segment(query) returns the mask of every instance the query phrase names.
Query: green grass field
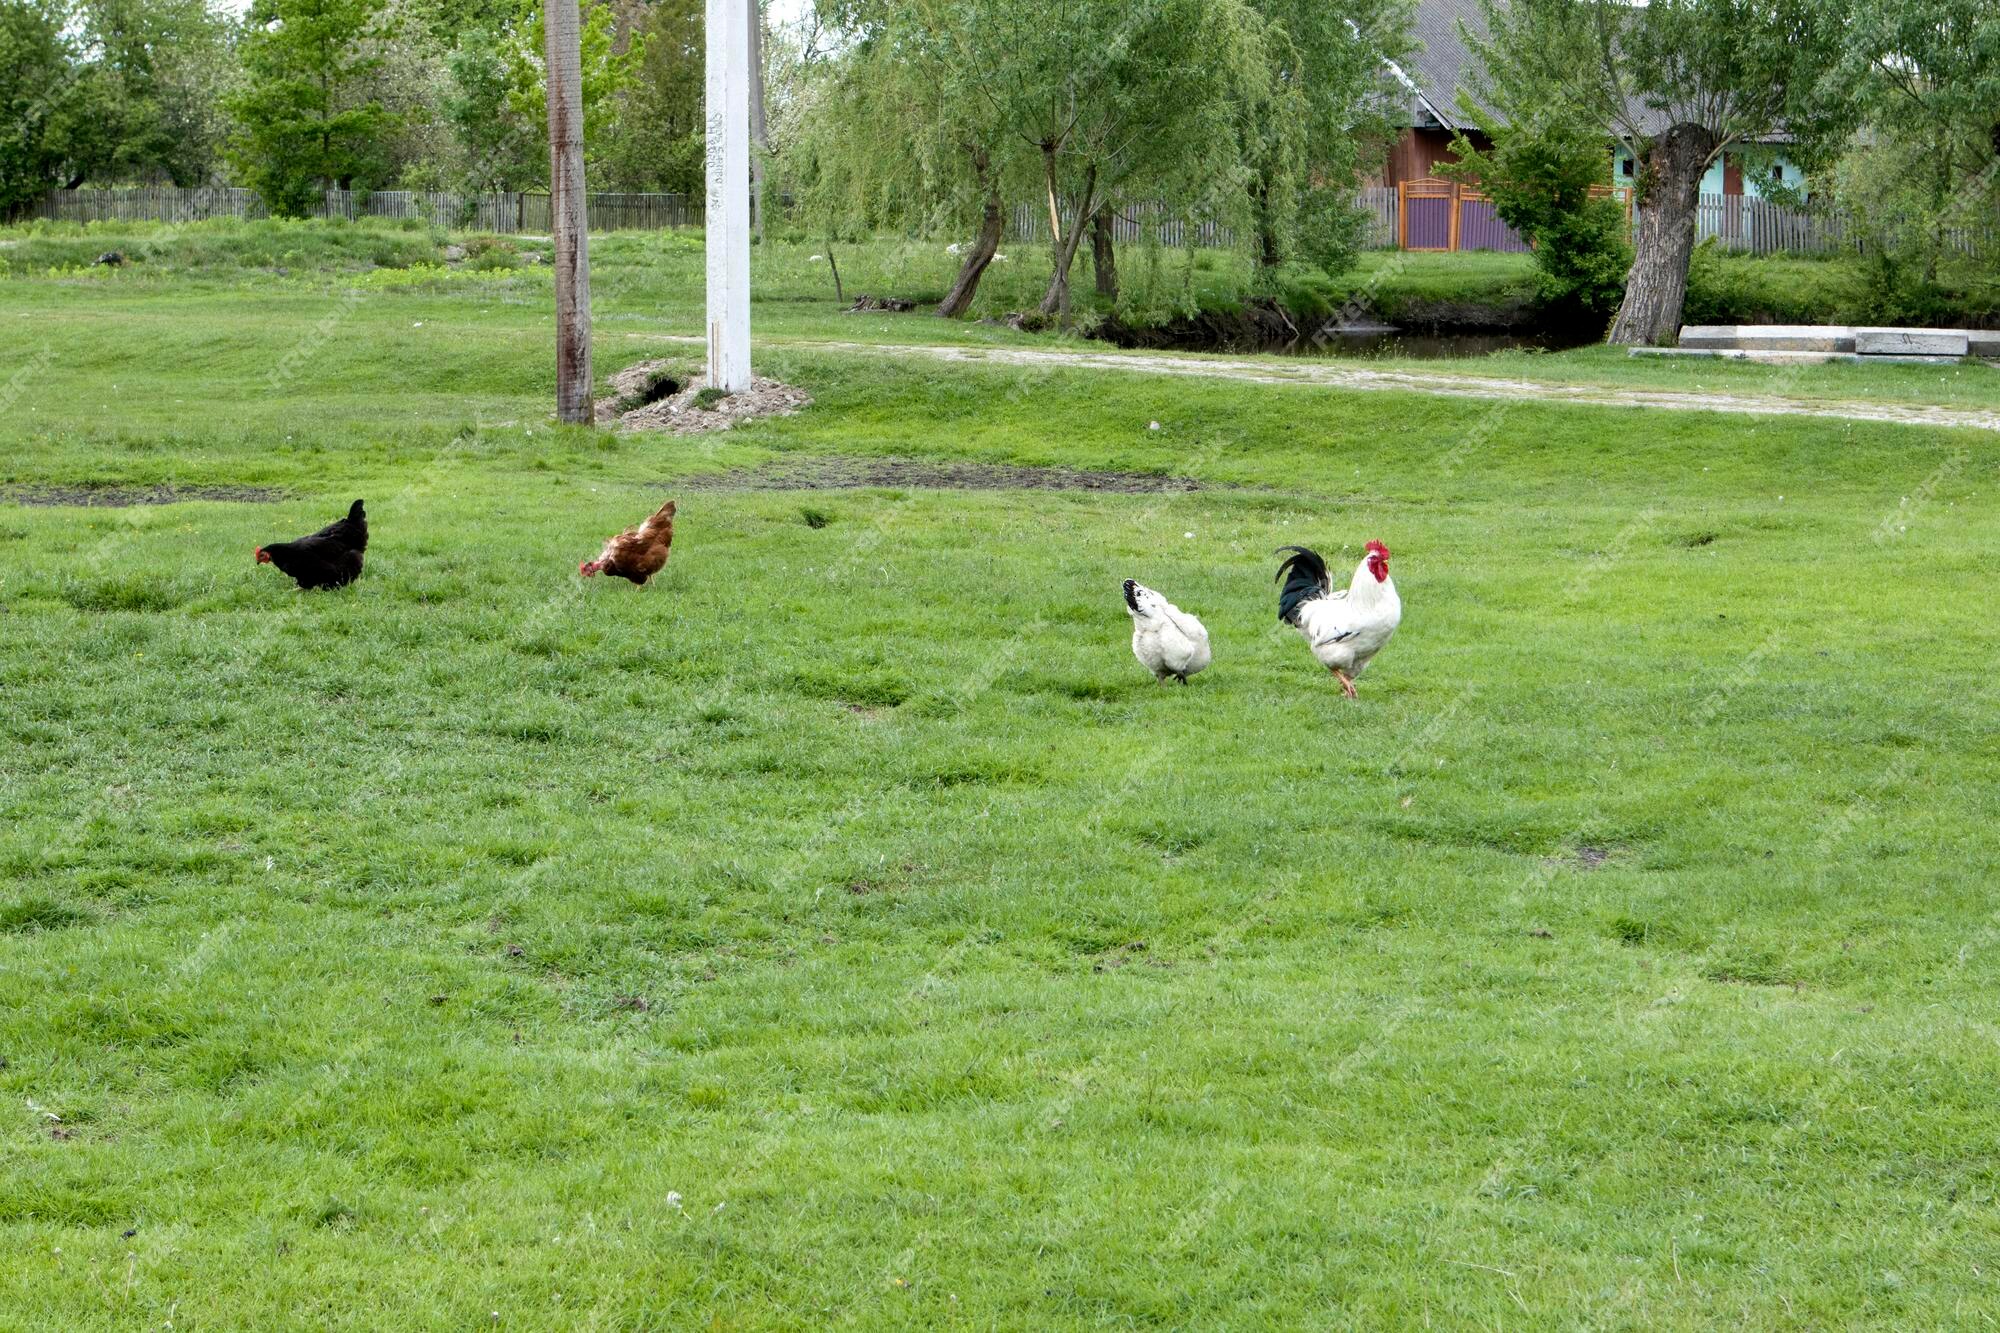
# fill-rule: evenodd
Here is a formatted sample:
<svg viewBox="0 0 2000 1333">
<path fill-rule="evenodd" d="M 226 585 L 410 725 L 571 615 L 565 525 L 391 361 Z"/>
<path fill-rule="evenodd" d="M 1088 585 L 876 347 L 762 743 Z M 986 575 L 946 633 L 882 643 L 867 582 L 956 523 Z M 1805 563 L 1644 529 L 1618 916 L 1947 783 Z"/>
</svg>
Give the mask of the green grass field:
<svg viewBox="0 0 2000 1333">
<path fill-rule="evenodd" d="M 555 430 L 546 278 L 383 269 L 341 277 L 322 253 L 284 277 L 208 270 L 22 273 L 0 287 L 0 1327 L 30 1329 L 897 1327 L 1980 1327 L 2000 1315 L 1993 994 L 2000 979 L 2000 689 L 2000 475 L 1991 434 L 906 362 L 809 347 L 807 338 L 1021 337 L 916 318 L 844 318 L 776 283 L 760 305 L 761 367 L 811 391 L 810 410 L 717 436 L 676 438 Z M 1272 547 L 1303 541 L 1351 563 L 1368 537 L 1390 544 L 1407 613 L 1351 705 L 1275 615 Z M 627 333 L 695 331 L 694 260 L 611 237 L 599 277 L 598 376 L 652 349 Z M 1193 478 L 1194 492 L 761 488 L 770 476 L 892 459 Z M 1217 659 L 1189 688 L 1157 688 L 1131 657 L 1118 580 L 1143 579 L 1207 620 Z M 341 593 L 299 595 L 251 550 L 325 523 L 363 495 L 375 529 L 364 578 Z M 671 493 L 682 501 L 673 561 L 648 589 L 578 579 L 575 563 Z M 19 503 L 85 488 L 265 488 L 273 497 L 110 508 Z"/>
</svg>

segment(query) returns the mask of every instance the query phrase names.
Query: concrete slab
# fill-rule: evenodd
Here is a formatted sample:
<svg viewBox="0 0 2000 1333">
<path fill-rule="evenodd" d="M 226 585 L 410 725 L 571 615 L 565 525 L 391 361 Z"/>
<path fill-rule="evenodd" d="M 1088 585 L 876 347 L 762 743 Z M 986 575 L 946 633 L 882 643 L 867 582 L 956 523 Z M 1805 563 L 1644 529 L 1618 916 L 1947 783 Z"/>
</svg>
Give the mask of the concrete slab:
<svg viewBox="0 0 2000 1333">
<path fill-rule="evenodd" d="M 1898 328 L 1857 328 L 1854 332 L 1856 353 L 1866 356 L 1896 355 L 1901 356 L 1962 357 L 1968 354 L 1970 340 L 1966 332 L 1961 330 Z"/>
<path fill-rule="evenodd" d="M 1679 347 L 1686 349 L 1710 349 L 1733 348 L 1737 346 L 1738 326 L 1682 326 L 1678 340 Z"/>
<path fill-rule="evenodd" d="M 1797 365 L 1839 363 L 1953 365 L 1964 359 L 1952 356 L 1878 355 L 1863 356 L 1849 352 L 1770 352 L 1728 348 L 1705 349 L 1636 347 L 1628 349 L 1629 356 L 1725 359 L 1775 365 Z"/>
<path fill-rule="evenodd" d="M 1755 350 L 1733 347 L 1694 348 L 1682 347 L 1635 347 L 1629 349 L 1629 355 L 1636 357 L 1662 357 L 1723 359 L 1782 365 L 1819 364 L 1834 362 L 1853 362 L 1860 359 L 1851 352 L 1809 351 L 1775 351 Z"/>
<path fill-rule="evenodd" d="M 1843 326 L 1756 325 L 1752 326 L 1688 326 L 1683 328 L 1678 341 L 1681 348 L 1723 350 L 1731 349 L 1779 352 L 1855 352 L 1853 329 Z"/>
</svg>

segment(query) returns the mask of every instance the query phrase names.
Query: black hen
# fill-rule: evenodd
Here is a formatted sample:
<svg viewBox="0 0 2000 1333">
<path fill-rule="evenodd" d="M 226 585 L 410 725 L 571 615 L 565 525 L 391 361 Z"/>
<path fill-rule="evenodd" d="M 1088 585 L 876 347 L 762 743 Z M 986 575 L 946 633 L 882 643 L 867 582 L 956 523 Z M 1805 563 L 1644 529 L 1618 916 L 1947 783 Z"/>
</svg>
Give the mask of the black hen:
<svg viewBox="0 0 2000 1333">
<path fill-rule="evenodd" d="M 1323 558 L 1312 549 L 1299 546 L 1278 547 L 1280 553 L 1287 551 L 1295 553 L 1279 565 L 1277 577 L 1285 581 L 1280 593 L 1279 620 L 1297 626 L 1298 608 L 1303 604 L 1329 593 L 1331 589 L 1329 572 Z"/>
<path fill-rule="evenodd" d="M 368 537 L 368 528 L 362 500 L 356 499 L 347 516 L 311 535 L 289 542 L 276 543 L 257 548 L 256 562 L 274 564 L 279 570 L 293 578 L 302 589 L 339 588 L 350 583 L 361 574 Z"/>
</svg>

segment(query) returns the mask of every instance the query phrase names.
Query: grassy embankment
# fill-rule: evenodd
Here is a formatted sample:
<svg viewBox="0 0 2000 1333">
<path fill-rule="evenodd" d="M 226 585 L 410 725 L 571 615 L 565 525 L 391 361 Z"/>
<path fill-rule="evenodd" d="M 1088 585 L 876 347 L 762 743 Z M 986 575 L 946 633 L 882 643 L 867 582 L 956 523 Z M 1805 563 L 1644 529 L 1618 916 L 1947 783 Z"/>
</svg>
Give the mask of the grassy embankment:
<svg viewBox="0 0 2000 1333">
<path fill-rule="evenodd" d="M 548 271 L 522 260 L 547 242 L 460 236 L 473 253 L 461 264 L 444 263 L 446 235 L 411 226 L 212 223 L 177 227 L 45 227 L 0 233 L 0 261 L 15 278 L 72 294 L 47 312 L 45 319 L 88 321 L 103 314 L 155 324 L 161 338 L 215 313 L 234 321 L 248 304 L 283 321 L 335 317 L 356 300 L 387 293 L 419 319 L 428 309 L 520 331 L 522 309 L 544 312 L 550 300 Z M 1666 362 L 1628 358 L 1621 350 L 1596 347 L 1561 353 L 1523 352 L 1441 363 L 1385 355 L 1372 365 L 1571 384 L 1732 393 L 1775 393 L 1806 400 L 1865 400 L 2000 407 L 2000 377 L 1991 366 L 1762 366 L 1708 361 Z M 1072 334 L 1020 332 L 989 321 L 1035 304 L 1046 269 L 1036 251 L 1008 251 L 1008 262 L 993 266 L 975 319 L 945 322 L 920 312 L 893 315 L 841 313 L 823 247 L 775 242 L 753 251 L 756 336 L 768 345 L 832 341 L 1110 349 Z M 695 336 L 703 330 L 701 238 L 698 233 L 623 233 L 595 237 L 592 251 L 598 340 L 613 366 L 653 333 Z M 1331 308 L 1363 289 L 1390 312 L 1522 300 L 1532 284 L 1521 256 L 1370 254 L 1358 270 L 1313 298 Z M 884 241 L 835 251 L 848 300 L 860 292 L 933 299 L 947 286 L 956 261 L 937 243 Z M 1158 274 L 1129 257 L 1124 270 L 1135 303 L 1157 297 L 1167 282 L 1193 281 L 1200 301 L 1222 301 L 1240 287 L 1224 254 L 1163 256 Z M 1798 274 L 1830 283 L 1838 266 L 1812 261 L 1729 260 L 1748 273 Z M 118 269 L 89 266 L 94 256 L 116 247 L 133 261 Z M 44 326 L 39 315 L 20 327 L 32 348 Z"/>
</svg>

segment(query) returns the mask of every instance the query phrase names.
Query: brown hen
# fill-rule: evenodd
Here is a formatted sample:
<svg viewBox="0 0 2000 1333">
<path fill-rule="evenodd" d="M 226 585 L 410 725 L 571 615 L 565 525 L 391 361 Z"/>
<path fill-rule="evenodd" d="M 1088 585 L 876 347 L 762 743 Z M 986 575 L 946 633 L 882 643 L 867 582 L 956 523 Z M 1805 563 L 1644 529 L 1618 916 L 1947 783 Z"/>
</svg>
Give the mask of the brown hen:
<svg viewBox="0 0 2000 1333">
<path fill-rule="evenodd" d="M 666 564 L 672 542 L 676 501 L 670 500 L 638 527 L 608 540 L 598 558 L 581 562 L 579 573 L 588 578 L 601 572 L 626 579 L 641 587 Z"/>
</svg>

